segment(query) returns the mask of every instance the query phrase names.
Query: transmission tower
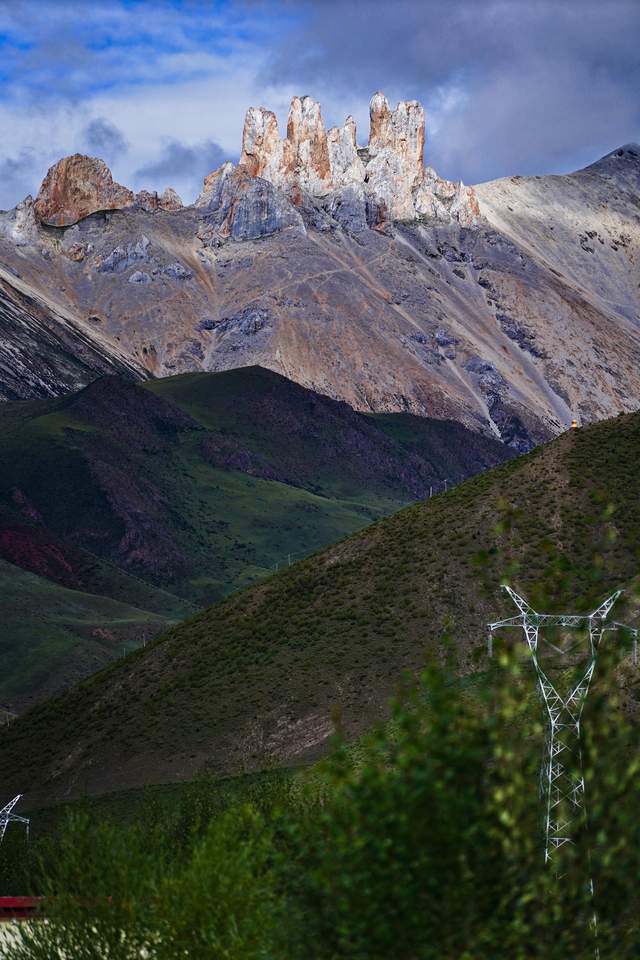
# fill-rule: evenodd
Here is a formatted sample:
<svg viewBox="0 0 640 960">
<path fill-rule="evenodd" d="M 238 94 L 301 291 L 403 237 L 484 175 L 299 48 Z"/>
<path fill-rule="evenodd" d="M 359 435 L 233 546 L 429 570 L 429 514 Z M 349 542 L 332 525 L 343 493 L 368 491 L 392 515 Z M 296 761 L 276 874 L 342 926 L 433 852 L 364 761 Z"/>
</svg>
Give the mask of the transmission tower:
<svg viewBox="0 0 640 960">
<path fill-rule="evenodd" d="M 523 630 L 547 716 L 547 725 L 541 773 L 541 791 L 544 807 L 545 861 L 551 864 L 557 879 L 562 878 L 560 850 L 564 845 L 574 843 L 574 833 L 586 817 L 585 789 L 580 742 L 580 727 L 582 712 L 596 665 L 598 648 L 605 630 L 627 629 L 633 637 L 633 662 L 637 665 L 637 646 L 638 630 L 607 619 L 622 590 L 616 591 L 589 615 L 540 614 L 508 586 L 503 586 L 521 613 L 517 616 L 488 624 L 490 655 L 494 631 L 504 627 L 518 627 Z M 561 663 L 566 659 L 573 659 L 574 676 L 570 681 L 551 680 L 539 662 L 543 645 Z M 566 632 L 579 631 L 578 642 L 562 645 L 540 635 L 541 628 L 560 628 Z M 576 652 L 581 646 L 583 655 L 577 659 Z"/>
<path fill-rule="evenodd" d="M 0 810 L 0 842 L 3 841 L 9 822 L 17 822 L 25 824 L 27 840 L 29 836 L 30 819 L 19 816 L 12 812 L 14 808 L 23 795 L 19 794 L 14 798 Z"/>
</svg>

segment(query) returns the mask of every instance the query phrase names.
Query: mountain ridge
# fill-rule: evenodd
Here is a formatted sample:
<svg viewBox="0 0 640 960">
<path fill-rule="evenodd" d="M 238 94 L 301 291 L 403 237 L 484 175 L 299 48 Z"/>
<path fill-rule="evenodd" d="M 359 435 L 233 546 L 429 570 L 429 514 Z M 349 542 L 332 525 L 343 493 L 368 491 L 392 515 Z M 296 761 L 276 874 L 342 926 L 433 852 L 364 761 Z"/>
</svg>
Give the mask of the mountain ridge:
<svg viewBox="0 0 640 960">
<path fill-rule="evenodd" d="M 584 423 L 636 408 L 640 389 L 640 334 L 638 174 L 640 157 L 632 146 L 621 147 L 583 171 L 559 177 L 508 178 L 463 190 L 420 166 L 423 114 L 418 103 L 404 100 L 393 111 L 379 94 L 372 99 L 369 146 L 358 147 L 353 123 L 325 132 L 318 103 L 311 98 L 293 98 L 288 135 L 281 140 L 269 110 L 252 107 L 247 116 L 240 165 L 226 163 L 206 178 L 203 191 L 195 206 L 183 207 L 174 199 L 138 195 L 122 209 L 98 210 L 68 226 L 40 224 L 30 199 L 0 218 L 0 256 L 7 279 L 19 274 L 23 292 L 64 309 L 91 344 L 96 337 L 106 350 L 126 356 L 132 378 L 260 364 L 366 412 L 402 411 L 455 420 L 497 437 L 521 451 L 564 430 L 574 416 Z M 90 158 L 80 158 L 87 189 L 97 190 L 105 171 Z M 0 341 L 0 355 L 22 356 L 24 347 Z M 411 197 L 414 213 L 407 219 L 398 211 Z M 417 213 L 426 189 L 434 203 Z M 69 389 L 68 378 L 61 376 L 53 392 Z M 470 205 L 466 216 L 454 197 Z"/>
</svg>

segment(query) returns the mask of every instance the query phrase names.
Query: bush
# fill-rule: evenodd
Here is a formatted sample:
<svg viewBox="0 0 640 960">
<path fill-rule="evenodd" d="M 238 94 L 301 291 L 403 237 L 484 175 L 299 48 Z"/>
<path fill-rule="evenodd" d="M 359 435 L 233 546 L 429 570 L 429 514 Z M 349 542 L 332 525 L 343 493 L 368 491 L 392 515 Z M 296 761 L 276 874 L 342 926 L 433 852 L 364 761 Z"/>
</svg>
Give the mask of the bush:
<svg viewBox="0 0 640 960">
<path fill-rule="evenodd" d="M 501 960 L 592 958 L 595 947 L 589 879 L 594 878 L 600 960 L 636 958 L 640 948 L 636 888 L 639 867 L 637 813 L 640 790 L 631 732 L 617 701 L 613 662 L 602 658 L 598 695 L 587 706 L 584 746 L 591 825 L 583 825 L 574 848 L 567 850 L 560 882 L 544 865 L 536 781 L 542 731 L 541 706 L 529 695 L 534 685 L 529 665 L 506 656 L 478 684 L 451 683 L 444 671 L 429 669 L 420 687 L 407 690 L 394 706 L 392 720 L 354 748 L 338 742 L 330 758 L 302 779 L 260 792 L 254 789 L 251 804 L 231 799 L 226 809 L 212 800 L 213 786 L 198 785 L 179 807 L 132 823 L 93 822 L 84 814 L 72 816 L 40 853 L 37 883 L 48 898 L 48 923 L 35 925 L 9 956 L 15 960 L 49 960 L 57 954 L 87 960 L 218 958 L 225 960 Z"/>
</svg>

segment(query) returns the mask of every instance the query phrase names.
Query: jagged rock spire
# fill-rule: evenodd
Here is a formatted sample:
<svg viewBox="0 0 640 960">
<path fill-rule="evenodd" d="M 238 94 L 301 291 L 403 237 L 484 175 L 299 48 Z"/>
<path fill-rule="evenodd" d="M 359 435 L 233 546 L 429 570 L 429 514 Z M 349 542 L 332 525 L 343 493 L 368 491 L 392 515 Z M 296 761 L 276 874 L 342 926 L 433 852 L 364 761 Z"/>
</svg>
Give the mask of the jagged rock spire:
<svg viewBox="0 0 640 960">
<path fill-rule="evenodd" d="M 358 154 L 356 135 L 356 124 L 352 116 L 348 116 L 343 127 L 334 127 L 329 130 L 327 137 L 332 180 L 335 185 L 344 186 L 363 183 L 365 178 L 365 167 Z"/>
<path fill-rule="evenodd" d="M 290 161 L 292 165 L 292 171 L 300 188 L 316 196 L 321 196 L 333 190 L 327 137 L 319 103 L 310 96 L 292 98 L 287 125 L 287 140 L 290 145 Z"/>
<path fill-rule="evenodd" d="M 326 133 L 319 103 L 310 96 L 294 97 L 291 102 L 285 139 L 280 138 L 276 115 L 263 107 L 251 107 L 246 115 L 240 164 L 251 176 L 264 178 L 285 191 L 297 202 L 301 193 L 322 197 L 348 187 L 363 201 L 367 196 L 378 208 L 382 219 L 399 220 L 423 216 L 472 222 L 479 216 L 473 190 L 443 181 L 424 169 L 425 121 L 424 110 L 418 101 L 400 101 L 392 111 L 383 92 L 376 92 L 370 101 L 370 132 L 367 150 L 358 151 L 355 122 L 350 115 L 342 127 L 333 127 Z"/>
<path fill-rule="evenodd" d="M 414 171 L 416 176 L 421 175 L 423 167 L 423 157 L 425 141 L 425 115 L 421 104 L 417 101 L 400 101 L 394 111 L 390 110 L 387 99 L 382 92 L 376 92 L 370 102 L 370 131 L 368 148 L 370 157 L 375 157 L 385 150 L 391 150 L 407 168 L 408 172 Z"/>
</svg>

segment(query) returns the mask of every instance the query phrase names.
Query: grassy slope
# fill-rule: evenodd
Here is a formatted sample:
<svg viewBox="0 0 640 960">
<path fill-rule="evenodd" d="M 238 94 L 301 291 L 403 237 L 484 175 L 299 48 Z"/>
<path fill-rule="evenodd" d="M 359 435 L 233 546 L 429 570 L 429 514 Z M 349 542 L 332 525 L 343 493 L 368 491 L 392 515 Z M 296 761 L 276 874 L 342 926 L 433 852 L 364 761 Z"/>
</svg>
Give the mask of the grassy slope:
<svg viewBox="0 0 640 960">
<path fill-rule="evenodd" d="M 102 596 L 155 613 L 168 619 L 181 620 L 197 610 L 194 604 L 119 568 L 113 563 L 54 535 L 48 530 L 20 516 L 16 510 L 0 506 L 0 543 L 6 552 L 10 552 L 13 566 L 18 566 L 68 589 Z"/>
<path fill-rule="evenodd" d="M 0 405 L 0 558 L 80 594 L 100 595 L 172 620 L 182 620 L 202 604 L 266 577 L 272 570 L 359 529 L 420 495 L 428 482 L 459 477 L 501 460 L 510 453 L 494 441 L 472 434 L 460 425 L 400 416 L 401 436 L 393 436 L 393 417 L 375 420 L 309 391 L 272 372 L 255 367 L 222 373 L 185 375 L 151 383 L 145 388 L 113 378 L 96 382 L 77 394 L 61 398 Z M 12 708 L 22 707 L 32 693 L 55 692 L 101 663 L 113 644 L 104 643 L 97 660 L 86 630 L 84 647 L 77 629 L 63 642 L 46 609 L 33 608 L 16 629 L 15 618 L 0 620 L 0 643 L 8 656 L 3 689 Z M 59 593 L 69 601 L 68 620 L 73 622 L 78 601 L 70 593 Z M 41 650 L 39 657 L 26 656 L 26 650 Z M 56 649 L 56 663 L 43 653 Z M 33 668 L 33 690 L 29 689 L 29 669 Z M 95 603 L 92 623 L 100 625 Z M 52 682 L 43 684 L 48 669 Z M 113 632 L 107 616 L 105 631 Z"/>
<path fill-rule="evenodd" d="M 361 415 L 350 407 L 307 390 L 281 376 L 259 367 L 233 369 L 213 375 L 187 374 L 146 383 L 143 388 L 178 406 L 206 428 L 257 456 L 259 463 L 270 465 L 282 481 L 329 498 L 344 499 L 380 507 L 380 501 L 406 502 L 423 496 L 430 483 L 437 483 L 447 477 L 452 483 L 514 454 L 496 441 L 471 432 L 457 422 L 423 418 L 407 414 Z"/>
<path fill-rule="evenodd" d="M 145 640 L 167 628 L 172 622 L 169 618 L 100 596 L 69 590 L 0 560 L 0 652 L 4 666 L 0 680 L 0 702 L 23 708 L 35 699 L 58 691 L 128 651 L 135 649 Z"/>
<path fill-rule="evenodd" d="M 116 574 L 118 562 L 131 569 L 126 557 L 118 557 L 118 545 L 127 529 L 110 508 L 110 493 L 115 501 L 119 483 L 127 496 L 127 479 L 136 482 L 135 498 L 144 504 L 162 498 L 165 502 L 149 521 L 161 547 L 149 536 L 148 554 L 161 551 L 166 541 L 174 541 L 176 560 L 156 571 L 134 561 L 133 573 L 195 602 L 206 602 L 271 573 L 271 569 L 288 561 L 288 554 L 303 555 L 398 508 L 408 498 L 379 495 L 362 488 L 359 501 L 318 495 L 306 489 L 209 465 L 200 455 L 201 432 L 187 430 L 173 438 L 170 447 L 159 452 L 138 450 L 126 462 L 129 452 L 106 440 L 109 461 L 128 467 L 105 494 L 86 466 L 84 433 L 91 443 L 102 441 L 101 431 L 76 419 L 71 408 L 42 412 L 4 440 L 0 469 L 8 490 L 18 486 L 25 489 L 43 515 L 46 528 L 75 547 L 94 547 L 103 570 L 110 569 Z M 113 585 L 104 578 L 104 593 L 122 592 L 118 577 Z M 5 506 L 13 506 L 7 494 Z"/>
<path fill-rule="evenodd" d="M 450 636 L 452 664 L 460 671 L 473 671 L 484 656 L 485 622 L 511 611 L 497 589 L 505 574 L 526 594 L 537 583 L 532 599 L 544 609 L 585 606 L 637 575 L 640 543 L 640 414 L 625 416 L 566 435 L 524 457 L 468 481 L 449 493 L 411 507 L 199 614 L 155 643 L 23 717 L 0 741 L 0 774 L 7 783 L 47 800 L 81 788 L 94 793 L 145 783 L 187 779 L 204 770 L 223 775 L 274 765 L 291 765 L 317 756 L 325 748 L 332 710 L 339 706 L 346 731 L 354 736 L 380 715 L 403 670 L 419 668 L 425 657 L 443 656 L 442 633 Z M 619 618 L 634 614 L 621 608 Z"/>
<path fill-rule="evenodd" d="M 499 461 L 510 453 L 499 443 L 470 433 L 460 425 L 419 420 L 405 432 L 409 439 L 393 437 L 375 421 L 259 367 L 218 373 L 185 375 L 140 386 L 114 381 L 96 383 L 75 396 L 49 402 L 8 405 L 0 411 L 0 507 L 38 518 L 52 534 L 125 570 L 196 603 L 207 603 L 265 576 L 292 556 L 303 556 L 420 496 L 443 473 L 441 460 L 448 456 L 446 476 L 453 480 Z M 448 432 L 448 445 L 441 442 L 442 431 Z"/>
</svg>

